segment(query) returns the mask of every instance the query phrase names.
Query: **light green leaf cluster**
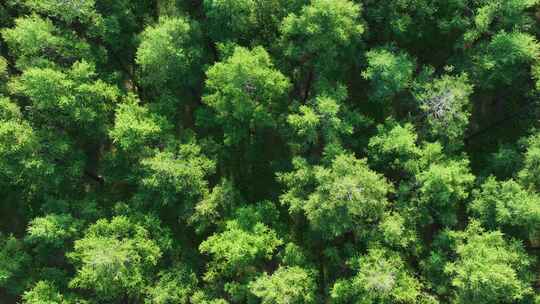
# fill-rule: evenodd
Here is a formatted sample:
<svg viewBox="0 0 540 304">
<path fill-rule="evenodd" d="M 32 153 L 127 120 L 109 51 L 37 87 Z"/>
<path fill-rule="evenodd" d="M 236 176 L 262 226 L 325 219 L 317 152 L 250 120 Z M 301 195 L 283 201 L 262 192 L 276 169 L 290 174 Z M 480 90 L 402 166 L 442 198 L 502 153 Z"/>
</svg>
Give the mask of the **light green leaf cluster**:
<svg viewBox="0 0 540 304">
<path fill-rule="evenodd" d="M 148 231 L 140 225 L 123 216 L 119 216 L 109 220 L 101 219 L 87 229 L 83 238 L 75 241 L 74 250 L 67 255 L 77 269 L 77 275 L 70 281 L 70 286 L 94 291 L 99 298 L 106 299 L 114 299 L 123 295 L 134 295 L 141 294 L 148 279 L 148 272 L 156 266 L 162 254 L 161 250 L 154 240 L 150 239 Z"/>
<path fill-rule="evenodd" d="M 201 154 L 200 147 L 193 143 L 181 145 L 176 151 L 170 151 L 158 152 L 154 155 L 150 157 L 142 159 L 140 163 L 142 172 L 142 177 L 140 181 L 140 192 L 142 199 L 149 203 L 159 206 L 176 205 L 182 204 L 186 210 L 190 210 L 194 204 L 207 195 L 208 191 L 208 185 L 205 179 L 214 169 L 214 162 Z"/>
<path fill-rule="evenodd" d="M 135 152 L 143 150 L 145 147 L 154 146 L 164 139 L 166 133 L 171 127 L 165 118 L 157 114 L 153 113 L 146 107 L 141 105 L 135 96 L 129 96 L 125 101 L 116 107 L 115 126 L 110 130 L 109 134 L 115 144 L 116 144 L 123 150 L 129 152 Z"/>
<path fill-rule="evenodd" d="M 97 78 L 95 68 L 92 64 L 82 61 L 74 64 L 70 69 L 65 72 L 49 68 L 30 68 L 24 71 L 22 75 L 10 83 L 10 89 L 12 93 L 27 97 L 31 102 L 31 108 L 36 123 L 43 123 L 70 130 L 82 130 L 90 136 L 102 136 L 108 123 L 108 116 L 111 112 L 119 94 L 118 89 Z"/>
<path fill-rule="evenodd" d="M 36 134 L 30 125 L 23 118 L 17 105 L 13 103 L 7 98 L 0 98 L 0 143 L 0 174 L 1 180 L 6 181 L 11 184 L 21 184 L 23 179 L 31 176 L 37 172 L 44 164 L 37 153 L 40 147 L 40 143 Z"/>
<path fill-rule="evenodd" d="M 295 161 L 295 171 L 281 174 L 279 179 L 287 186 L 288 191 L 281 196 L 281 202 L 288 206 L 291 213 L 301 212 L 305 214 L 312 228 L 320 232 L 328 238 L 333 238 L 352 231 L 360 231 L 379 221 L 388 205 L 387 196 L 393 189 L 382 176 L 370 170 L 365 160 L 359 160 L 351 155 L 340 155 L 335 158 L 329 167 L 319 166 L 311 167 L 303 161 L 299 160 Z"/>
<path fill-rule="evenodd" d="M 159 275 L 159 279 L 155 285 L 148 288 L 145 304 L 168 304 L 172 303 L 179 304 L 186 304 L 191 303 L 190 298 L 196 288 L 198 281 L 196 276 L 191 270 L 184 266 L 178 266 L 168 271 L 162 271 Z"/>
<path fill-rule="evenodd" d="M 485 232 L 477 222 L 473 221 L 465 231 L 454 233 L 458 240 L 458 244 L 456 248 L 457 260 L 445 266 L 445 272 L 452 276 L 451 284 L 455 290 L 455 303 L 506 303 L 519 301 L 532 291 L 523 272 L 530 262 L 519 242 L 507 242 L 500 232 Z"/>
<path fill-rule="evenodd" d="M 16 62 L 17 69 L 24 70 L 28 68 L 47 67 L 53 67 L 58 64 L 64 66 L 68 66 L 79 60 L 83 60 L 89 61 L 91 57 L 90 49 L 90 45 L 83 40 L 78 39 L 74 33 L 62 31 L 49 19 L 40 17 L 35 14 L 15 19 L 15 27 L 3 29 L 1 34 L 7 45 L 17 59 Z"/>
<path fill-rule="evenodd" d="M 382 303 L 386 304 L 395 303 L 419 303 L 422 285 L 409 271 L 400 256 L 393 252 L 382 249 L 372 248 L 367 254 L 354 259 L 350 261 L 353 267 L 356 271 L 355 276 L 348 280 L 340 280 L 333 285 L 331 296 L 335 303 Z"/>
<path fill-rule="evenodd" d="M 540 198 L 537 194 L 527 190 L 513 180 L 501 182 L 496 181 L 492 176 L 482 186 L 481 190 L 475 192 L 475 200 L 471 203 L 470 208 L 473 214 L 478 217 L 480 222 L 486 227 L 492 229 L 501 229 L 517 227 L 533 232 L 540 227 Z"/>
<path fill-rule="evenodd" d="M 51 282 L 45 281 L 38 281 L 32 289 L 24 293 L 23 298 L 24 304 L 71 304 L 72 302 L 66 300 L 63 295 L 59 293 L 58 289 Z"/>
<path fill-rule="evenodd" d="M 373 163 L 382 170 L 388 171 L 399 172 L 403 170 L 411 174 L 419 171 L 419 160 L 422 154 L 422 149 L 417 146 L 418 137 L 412 124 L 405 124 L 404 126 L 398 125 L 382 125 L 378 127 L 378 134 L 370 138 L 368 147 L 370 152 L 369 155 Z"/>
<path fill-rule="evenodd" d="M 412 85 L 413 75 L 415 67 L 415 62 L 411 59 L 409 55 L 402 51 L 394 51 L 390 49 L 379 48 L 368 51 L 366 55 L 368 66 L 362 73 L 363 77 L 372 83 L 374 99 L 383 101 L 391 98 L 406 89 Z"/>
<path fill-rule="evenodd" d="M 316 287 L 311 273 L 299 267 L 296 266 L 292 267 L 281 267 L 271 275 L 265 273 L 250 284 L 249 288 L 254 295 L 261 299 L 261 303 L 266 304 L 307 304 L 315 302 L 315 291 Z"/>
<path fill-rule="evenodd" d="M 219 224 L 223 219 L 223 217 L 230 215 L 237 203 L 239 195 L 231 182 L 227 180 L 223 180 L 220 184 L 215 186 L 207 196 L 196 204 L 193 214 L 189 219 L 189 223 L 194 226 L 199 233 L 202 232 L 211 227 Z"/>
<path fill-rule="evenodd" d="M 287 118 L 288 123 L 294 131 L 295 135 L 299 138 L 302 146 L 308 147 L 311 145 L 317 145 L 324 144 L 325 146 L 332 145 L 341 146 L 341 137 L 352 134 L 353 130 L 353 126 L 344 116 L 345 110 L 341 102 L 332 96 L 326 95 L 319 95 L 314 100 L 312 105 L 300 105 L 298 109 L 298 113 L 289 114 Z"/>
<path fill-rule="evenodd" d="M 154 26 L 147 27 L 141 36 L 141 42 L 137 50 L 136 57 L 136 61 L 141 70 L 141 80 L 145 87 L 151 88 L 157 90 L 161 90 L 173 88 L 179 90 L 193 85 L 200 80 L 198 76 L 202 71 L 201 66 L 203 62 L 203 52 L 200 29 L 196 22 L 183 17 L 175 17 L 171 18 L 162 18 L 159 23 Z"/>
<path fill-rule="evenodd" d="M 289 80 L 274 67 L 269 55 L 261 46 L 250 50 L 238 46 L 232 55 L 223 61 L 215 64 L 207 71 L 206 94 L 203 98 L 203 102 L 215 112 L 217 123 L 222 126 L 225 137 L 225 145 L 235 145 L 248 138 L 250 133 L 262 127 L 272 127 L 276 125 L 277 115 L 284 107 L 285 98 L 290 85 Z"/>
<path fill-rule="evenodd" d="M 352 47 L 360 40 L 360 36 L 364 33 L 365 28 L 360 19 L 361 7 L 357 4 L 351 1 L 345 0 L 314 0 L 308 5 L 304 6 L 299 14 L 292 13 L 285 18 L 281 26 L 282 42 L 284 48 L 283 52 L 286 56 L 303 63 L 307 61 L 315 59 L 320 64 L 321 68 L 331 68 L 331 64 L 339 64 L 335 61 L 339 56 L 340 51 Z"/>
<path fill-rule="evenodd" d="M 39 244 L 37 245 L 46 244 L 59 248 L 64 245 L 64 242 L 71 240 L 78 235 L 81 227 L 81 223 L 68 214 L 49 214 L 43 217 L 35 217 L 29 224 L 25 240 L 32 244 Z"/>
<path fill-rule="evenodd" d="M 540 3 L 540 1 L 536 0 L 495 0 L 493 1 L 479 1 L 479 6 L 476 8 L 473 20 L 474 27 L 466 32 L 464 36 L 466 42 L 473 42 L 481 37 L 481 35 L 494 30 L 509 29 L 526 29 L 530 27 L 534 21 L 526 14 L 523 12 L 529 9 Z"/>
<path fill-rule="evenodd" d="M 530 78 L 528 67 L 538 62 L 540 55 L 540 44 L 536 38 L 530 34 L 516 31 L 512 32 L 501 31 L 494 35 L 487 45 L 484 52 L 481 53 L 477 60 L 481 75 L 485 77 L 484 86 L 491 86 L 499 84 L 508 85 L 512 84 L 517 79 Z"/>
<path fill-rule="evenodd" d="M 96 22 L 96 20 L 99 16 L 95 10 L 96 2 L 95 0 L 28 0 L 23 3 L 35 12 L 59 17 L 67 22 L 75 22 L 79 20 L 83 22 L 89 22 L 91 21 Z"/>
<path fill-rule="evenodd" d="M 454 226 L 458 221 L 456 212 L 459 207 L 459 204 L 469 197 L 470 190 L 476 177 L 470 173 L 469 163 L 466 159 L 458 161 L 451 161 L 431 164 L 427 169 L 421 172 L 416 176 L 419 186 L 419 202 L 434 219 L 445 226 Z"/>
<path fill-rule="evenodd" d="M 245 226 L 236 220 L 231 220 L 226 223 L 224 231 L 213 235 L 201 243 L 199 249 L 202 253 L 210 255 L 211 259 L 204 277 L 206 281 L 213 281 L 222 278 L 233 278 L 254 275 L 257 270 L 257 264 L 270 259 L 278 246 L 282 244 L 275 231 L 270 228 L 266 225 L 260 222 L 250 225 Z"/>
</svg>

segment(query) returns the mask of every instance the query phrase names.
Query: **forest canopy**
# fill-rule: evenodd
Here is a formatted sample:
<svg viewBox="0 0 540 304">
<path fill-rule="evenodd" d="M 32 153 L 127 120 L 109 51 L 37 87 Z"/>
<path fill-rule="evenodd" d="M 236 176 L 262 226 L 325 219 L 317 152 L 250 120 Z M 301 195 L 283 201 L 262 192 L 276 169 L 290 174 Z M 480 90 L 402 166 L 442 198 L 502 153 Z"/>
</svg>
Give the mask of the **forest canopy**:
<svg viewBox="0 0 540 304">
<path fill-rule="evenodd" d="M 0 0 L 0 303 L 43 304 L 540 304 L 540 0 Z"/>
</svg>

